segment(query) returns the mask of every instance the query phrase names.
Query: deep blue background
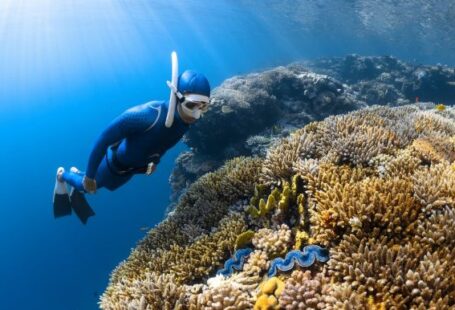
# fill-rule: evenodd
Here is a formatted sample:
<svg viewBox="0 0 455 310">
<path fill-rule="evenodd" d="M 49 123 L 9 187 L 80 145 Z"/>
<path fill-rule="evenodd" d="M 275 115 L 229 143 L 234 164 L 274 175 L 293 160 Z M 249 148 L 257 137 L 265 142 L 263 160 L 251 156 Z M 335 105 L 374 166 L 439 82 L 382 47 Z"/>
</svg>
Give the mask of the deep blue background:
<svg viewBox="0 0 455 310">
<path fill-rule="evenodd" d="M 182 143 L 166 155 L 152 177 L 139 176 L 116 192 L 100 191 L 89 199 L 97 214 L 84 227 L 74 216 L 53 220 L 51 202 L 56 168 L 62 164 L 68 169 L 72 164 L 84 170 L 93 143 L 106 124 L 128 107 L 154 99 L 167 99 L 169 93 L 164 81 L 170 78 L 170 51 L 178 51 L 181 69 L 191 68 L 204 72 L 215 87 L 228 77 L 307 58 L 350 53 L 373 54 L 389 54 L 430 62 L 444 62 L 451 55 L 449 51 L 436 50 L 433 54 L 421 55 L 414 51 L 382 41 L 376 36 L 350 36 L 346 30 L 339 36 L 323 31 L 310 33 L 290 20 L 285 12 L 269 9 L 263 0 L 258 8 L 253 1 L 140 1 L 100 0 L 82 1 L 32 0 L 26 1 L 0 0 L 0 219 L 0 309 L 96 309 L 98 296 L 106 287 L 110 273 L 144 234 L 140 227 L 152 226 L 161 220 L 170 195 L 168 180 L 175 158 L 185 147 Z M 268 1 L 276 7 L 281 1 Z M 283 1 L 283 5 L 292 5 L 291 1 Z"/>
</svg>

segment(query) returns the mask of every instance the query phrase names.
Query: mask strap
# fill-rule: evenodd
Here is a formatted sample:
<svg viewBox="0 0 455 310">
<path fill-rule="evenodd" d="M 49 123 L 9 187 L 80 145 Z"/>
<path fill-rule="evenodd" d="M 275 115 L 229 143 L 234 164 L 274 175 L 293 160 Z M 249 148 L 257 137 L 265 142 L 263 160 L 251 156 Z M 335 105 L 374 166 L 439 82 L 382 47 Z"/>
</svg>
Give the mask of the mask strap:
<svg viewBox="0 0 455 310">
<path fill-rule="evenodd" d="M 179 100 L 180 102 L 184 101 L 185 98 L 177 89 L 170 81 L 166 81 L 168 87 L 169 87 Z"/>
</svg>

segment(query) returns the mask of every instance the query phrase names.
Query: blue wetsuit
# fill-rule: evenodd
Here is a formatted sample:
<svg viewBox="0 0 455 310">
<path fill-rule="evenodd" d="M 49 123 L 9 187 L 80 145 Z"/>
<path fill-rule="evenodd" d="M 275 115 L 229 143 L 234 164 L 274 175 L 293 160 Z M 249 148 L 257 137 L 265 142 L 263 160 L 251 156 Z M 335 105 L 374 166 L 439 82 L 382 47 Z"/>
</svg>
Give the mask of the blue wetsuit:
<svg viewBox="0 0 455 310">
<path fill-rule="evenodd" d="M 97 140 L 89 158 L 86 173 L 63 172 L 62 179 L 80 191 L 84 191 L 82 182 L 84 175 L 96 181 L 98 189 L 104 187 L 110 190 L 114 190 L 127 182 L 135 174 L 144 173 L 148 164 L 152 162 L 158 164 L 162 155 L 179 141 L 190 126 L 180 118 L 179 113 L 175 112 L 173 125 L 169 128 L 165 127 L 165 121 L 169 105 L 165 102 L 153 101 L 129 109 L 114 119 Z"/>
</svg>

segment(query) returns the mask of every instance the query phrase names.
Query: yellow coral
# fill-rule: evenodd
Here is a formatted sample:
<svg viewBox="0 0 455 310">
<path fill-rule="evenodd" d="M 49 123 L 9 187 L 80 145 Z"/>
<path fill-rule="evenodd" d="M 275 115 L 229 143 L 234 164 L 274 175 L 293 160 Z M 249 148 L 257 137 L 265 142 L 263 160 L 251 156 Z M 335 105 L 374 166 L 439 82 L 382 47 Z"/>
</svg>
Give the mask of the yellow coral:
<svg viewBox="0 0 455 310">
<path fill-rule="evenodd" d="M 435 109 L 439 111 L 443 111 L 446 110 L 446 106 L 445 105 L 441 103 L 442 104 L 437 104 L 435 107 Z"/>
<path fill-rule="evenodd" d="M 237 238 L 235 242 L 235 249 L 239 249 L 244 247 L 250 243 L 251 243 L 252 240 L 254 236 L 255 232 L 251 230 L 247 230 L 249 231 L 246 231 L 237 236 Z"/>
<path fill-rule="evenodd" d="M 254 307 L 255 310 L 270 310 L 279 309 L 278 301 L 277 297 L 283 292 L 285 285 L 283 281 L 276 277 L 272 277 L 259 285 L 260 292 Z"/>
<path fill-rule="evenodd" d="M 293 248 L 296 250 L 298 250 L 302 248 L 304 244 L 308 243 L 309 239 L 309 236 L 307 232 L 303 231 L 297 231 L 295 235 L 295 243 Z"/>
</svg>

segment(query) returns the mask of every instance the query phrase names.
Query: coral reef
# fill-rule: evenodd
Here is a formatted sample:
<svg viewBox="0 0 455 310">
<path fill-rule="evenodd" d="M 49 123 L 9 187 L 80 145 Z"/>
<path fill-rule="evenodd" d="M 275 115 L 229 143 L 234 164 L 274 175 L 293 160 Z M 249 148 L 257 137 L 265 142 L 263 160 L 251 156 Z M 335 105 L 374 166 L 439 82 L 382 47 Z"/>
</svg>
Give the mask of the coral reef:
<svg viewBox="0 0 455 310">
<path fill-rule="evenodd" d="M 455 302 L 455 110 L 447 105 L 444 110 L 436 109 L 433 103 L 420 103 L 397 107 L 376 106 L 310 123 L 277 141 L 267 151 L 265 158 L 235 158 L 217 170 L 206 174 L 192 183 L 180 198 L 174 211 L 142 240 L 127 259 L 113 273 L 108 287 L 101 298 L 100 305 L 102 309 L 253 309 L 309 309 L 454 309 Z M 266 276 L 275 258 L 309 246 L 313 248 L 326 248 L 330 254 L 330 260 L 302 268 L 294 265 L 294 272 L 280 272 L 278 280 Z M 247 245 L 253 249 L 232 274 L 216 275 L 217 270 L 240 249 Z M 284 88 L 283 93 L 292 91 Z"/>
<path fill-rule="evenodd" d="M 355 55 L 351 55 L 341 58 L 328 58 L 292 64 L 258 73 L 234 77 L 226 81 L 214 91 L 211 109 L 203 119 L 191 128 L 185 140 L 192 149 L 179 157 L 171 177 L 171 183 L 173 190 L 172 199 L 176 202 L 179 196 L 200 176 L 221 166 L 225 160 L 237 156 L 265 156 L 269 148 L 277 144 L 281 144 L 280 139 L 289 136 L 294 130 L 330 115 L 344 113 L 371 105 L 384 105 L 395 106 L 417 102 L 432 101 L 440 104 L 434 107 L 440 110 L 448 104 L 455 104 L 455 69 L 442 66 L 427 66 L 408 63 L 389 56 L 377 57 L 366 57 Z M 301 142 L 310 153 L 316 137 L 309 132 Z M 296 158 L 293 154 L 284 152 L 289 161 Z M 381 132 L 383 136 L 387 139 L 387 133 Z M 352 144 L 359 143 L 352 139 Z M 352 137 L 346 136 L 349 141 Z"/>
</svg>

